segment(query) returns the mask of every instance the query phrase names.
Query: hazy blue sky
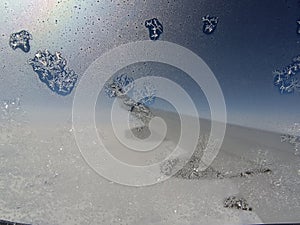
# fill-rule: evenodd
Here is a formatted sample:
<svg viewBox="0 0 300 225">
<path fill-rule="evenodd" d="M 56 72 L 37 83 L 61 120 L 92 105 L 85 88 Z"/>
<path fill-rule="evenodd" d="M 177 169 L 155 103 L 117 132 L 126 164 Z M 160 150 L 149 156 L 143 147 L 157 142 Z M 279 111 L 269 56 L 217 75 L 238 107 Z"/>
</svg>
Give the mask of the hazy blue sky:
<svg viewBox="0 0 300 225">
<path fill-rule="evenodd" d="M 88 1 L 74 0 L 57 2 L 53 1 L 34 0 L 16 1 L 10 0 L 0 2 L 0 14 L 3 19 L 0 23 L 0 95 L 2 99 L 20 97 L 29 113 L 39 113 L 41 109 L 58 111 L 62 107 L 69 109 L 64 112 L 60 111 L 61 119 L 69 118 L 75 89 L 71 95 L 64 97 L 57 96 L 38 80 L 37 76 L 27 62 L 38 49 L 48 48 L 51 52 L 60 51 L 67 59 L 70 67 L 76 71 L 80 77 L 91 63 L 103 53 L 119 45 L 133 41 L 149 39 L 147 30 L 144 26 L 144 21 L 154 17 L 158 18 L 164 26 L 164 32 L 159 39 L 179 44 L 195 52 L 206 62 L 214 73 L 222 88 L 226 102 L 229 122 L 255 127 L 273 129 L 299 121 L 300 106 L 299 102 L 300 94 L 281 95 L 272 83 L 273 79 L 272 72 L 276 69 L 280 69 L 289 64 L 294 56 L 300 54 L 300 35 L 296 34 L 297 26 L 296 20 L 300 19 L 300 4 L 298 0 L 242 0 L 230 1 L 218 0 L 214 1 L 210 0 L 130 1 L 98 1 Z M 13 51 L 8 45 L 9 34 L 26 28 L 33 36 L 30 52 L 26 54 L 19 50 Z M 207 14 L 219 17 L 219 23 L 215 32 L 211 35 L 207 35 L 202 32 L 202 25 L 201 18 Z"/>
</svg>

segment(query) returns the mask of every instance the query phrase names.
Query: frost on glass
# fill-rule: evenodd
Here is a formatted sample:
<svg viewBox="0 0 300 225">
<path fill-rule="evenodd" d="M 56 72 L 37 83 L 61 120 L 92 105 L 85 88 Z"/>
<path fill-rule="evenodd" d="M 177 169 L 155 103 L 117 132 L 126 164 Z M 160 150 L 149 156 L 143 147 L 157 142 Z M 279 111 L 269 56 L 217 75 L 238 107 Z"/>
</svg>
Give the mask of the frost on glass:
<svg viewBox="0 0 300 225">
<path fill-rule="evenodd" d="M 16 33 L 12 33 L 10 36 L 9 43 L 10 47 L 14 50 L 18 48 L 19 48 L 26 53 L 30 51 L 30 45 L 29 41 L 32 40 L 32 36 L 28 31 L 24 30 L 21 31 Z"/>
<path fill-rule="evenodd" d="M 242 170 L 232 171 L 230 174 L 226 171 L 221 171 L 217 169 L 212 166 L 208 166 L 207 169 L 203 170 L 198 169 L 203 165 L 202 156 L 205 151 L 213 151 L 216 147 L 214 143 L 208 145 L 209 136 L 204 135 L 199 138 L 198 144 L 192 156 L 188 161 L 178 172 L 174 174 L 174 177 L 185 179 L 222 179 L 243 178 L 247 178 L 255 176 L 262 174 L 271 174 L 272 171 L 266 163 L 262 161 L 255 162 L 255 166 L 252 166 L 252 168 L 247 168 L 247 167 L 240 169 Z M 162 163 L 160 167 L 161 169 L 161 174 L 168 176 L 174 169 L 177 163 L 179 163 L 180 159 L 174 160 L 173 158 Z"/>
<path fill-rule="evenodd" d="M 148 28 L 149 32 L 149 36 L 151 40 L 158 40 L 160 36 L 163 32 L 163 26 L 159 21 L 157 18 L 152 18 L 154 19 L 146 20 L 145 23 L 146 28 Z"/>
<path fill-rule="evenodd" d="M 161 173 L 167 176 L 173 175 L 172 174 L 176 165 L 177 164 L 179 163 L 179 159 L 178 158 L 174 158 L 163 162 L 163 163 L 160 164 L 160 169 Z"/>
<path fill-rule="evenodd" d="M 250 211 L 252 211 L 252 207 L 250 207 L 246 200 L 244 198 L 235 196 L 231 196 L 227 198 L 224 201 L 224 207 L 227 208 L 233 208 L 241 210 Z"/>
<path fill-rule="evenodd" d="M 33 69 L 38 75 L 40 80 L 44 83 L 54 92 L 60 95 L 64 96 L 70 94 L 75 86 L 78 76 L 75 72 L 67 67 L 67 59 L 63 58 L 60 52 L 55 52 L 55 54 L 51 54 L 48 50 L 40 50 L 35 54 L 34 58 L 29 60 L 29 62 Z"/>
<path fill-rule="evenodd" d="M 26 118 L 25 112 L 22 108 L 21 106 L 20 99 L 19 98 L 15 98 L 13 99 L 9 99 L 0 101 L 0 146 L 3 145 L 10 145 L 20 143 L 22 140 L 22 138 L 26 138 L 28 131 L 23 129 L 27 128 L 26 127 L 26 122 L 25 118 Z"/>
<path fill-rule="evenodd" d="M 202 29 L 205 34 L 212 34 L 215 30 L 217 28 L 218 20 L 219 20 L 218 17 L 214 17 L 207 15 L 203 17 L 202 16 L 203 28 L 204 29 Z"/>
<path fill-rule="evenodd" d="M 143 83 L 143 84 L 139 86 L 135 86 L 134 90 L 133 91 L 133 98 L 137 101 L 144 105 L 148 105 L 147 106 L 154 104 L 156 97 L 157 90 L 156 89 L 155 85 L 148 80 Z"/>
<path fill-rule="evenodd" d="M 282 134 L 281 137 L 281 142 L 285 142 L 291 144 L 293 146 L 294 152 L 295 155 L 299 155 L 300 141 L 300 124 L 298 123 L 294 123 L 294 125 L 288 128 L 287 133 L 289 134 Z"/>
<path fill-rule="evenodd" d="M 108 81 L 105 85 L 105 92 L 108 97 L 113 98 L 118 98 L 122 102 L 125 107 L 130 113 L 131 118 L 131 122 L 135 124 L 136 129 L 132 129 L 134 133 L 149 133 L 148 126 L 150 122 L 154 115 L 148 106 L 154 103 L 155 95 L 155 87 L 149 82 L 145 82 L 141 87 L 135 85 L 134 79 L 126 74 L 116 75 L 111 81 Z"/>
<path fill-rule="evenodd" d="M 275 70 L 273 73 L 274 79 L 273 84 L 274 82 L 274 86 L 277 86 L 281 94 L 288 94 L 293 93 L 296 91 L 300 91 L 300 87 L 299 80 L 295 77 L 298 72 L 299 72 L 300 68 L 300 55 L 299 55 L 295 57 L 294 57 L 292 61 L 289 65 L 284 68 L 280 70 Z"/>
<path fill-rule="evenodd" d="M 124 95 L 126 94 L 133 88 L 134 80 L 131 76 L 130 78 L 127 74 L 122 74 L 120 75 L 115 77 L 112 81 L 105 85 L 105 92 L 107 96 L 111 98 L 115 97 L 119 97 Z"/>
<path fill-rule="evenodd" d="M 300 34 L 300 20 L 298 20 L 297 23 L 297 34 Z"/>
</svg>

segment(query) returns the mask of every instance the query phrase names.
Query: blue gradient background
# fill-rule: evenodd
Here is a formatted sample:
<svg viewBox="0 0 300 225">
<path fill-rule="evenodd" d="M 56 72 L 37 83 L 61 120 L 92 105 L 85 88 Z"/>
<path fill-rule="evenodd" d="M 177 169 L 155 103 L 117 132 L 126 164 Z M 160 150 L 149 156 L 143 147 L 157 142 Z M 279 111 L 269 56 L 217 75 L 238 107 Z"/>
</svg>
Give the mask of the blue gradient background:
<svg viewBox="0 0 300 225">
<path fill-rule="evenodd" d="M 52 52 L 61 51 L 63 56 L 68 59 L 68 65 L 78 73 L 80 78 L 89 65 L 98 57 L 105 52 L 119 45 L 134 41 L 149 39 L 148 31 L 144 26 L 144 20 L 155 17 L 161 21 L 164 27 L 164 33 L 160 36 L 161 40 L 173 42 L 188 48 L 200 56 L 208 65 L 214 73 L 222 88 L 226 102 L 228 114 L 228 122 L 244 126 L 281 132 L 294 123 L 299 121 L 300 106 L 299 102 L 300 94 L 296 93 L 288 95 L 281 95 L 273 84 L 273 78 L 272 71 L 283 68 L 290 63 L 293 57 L 299 54 L 300 36 L 296 34 L 297 26 L 296 20 L 300 19 L 300 4 L 298 0 L 243 0 L 227 1 L 219 0 L 213 1 L 209 0 L 201 1 L 197 0 L 161 1 L 101 1 L 63 0 L 59 1 L 33 0 L 17 1 L 10 0 L 0 2 L 0 14 L 3 19 L 0 23 L 0 91 L 1 100 L 19 97 L 31 120 L 43 123 L 47 113 L 47 121 L 65 121 L 71 118 L 72 104 L 75 88 L 70 96 L 62 97 L 53 93 L 43 84 L 39 81 L 37 76 L 27 62 L 38 49 L 48 49 Z M 26 28 L 33 36 L 30 53 L 25 54 L 19 50 L 13 51 L 8 45 L 9 34 Z M 202 32 L 202 25 L 201 18 L 207 14 L 219 17 L 219 23 L 215 32 L 211 35 L 207 35 Z M 192 87 L 191 92 L 199 91 L 197 87 Z"/>
</svg>

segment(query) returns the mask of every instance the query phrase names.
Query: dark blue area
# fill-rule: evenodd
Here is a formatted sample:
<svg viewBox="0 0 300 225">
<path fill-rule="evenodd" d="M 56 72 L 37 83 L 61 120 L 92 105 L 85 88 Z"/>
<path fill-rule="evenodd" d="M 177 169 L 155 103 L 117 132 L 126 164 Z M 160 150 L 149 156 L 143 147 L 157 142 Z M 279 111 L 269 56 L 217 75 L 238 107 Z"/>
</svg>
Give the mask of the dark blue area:
<svg viewBox="0 0 300 225">
<path fill-rule="evenodd" d="M 50 73 L 47 74 L 48 79 L 45 79 L 44 74 L 43 72 L 38 71 L 37 73 L 39 77 L 40 80 L 44 83 L 54 92 L 60 95 L 65 96 L 70 94 L 75 86 L 74 84 L 77 82 L 77 77 L 72 80 L 74 81 L 70 82 L 66 81 L 61 81 L 63 82 L 62 85 L 58 84 L 57 82 L 51 83 L 49 82 L 55 77 L 60 75 L 57 74 L 53 75 Z M 65 72 L 59 72 L 65 74 L 67 77 L 69 72 L 63 71 Z M 73 71 L 70 73 L 74 73 Z"/>
<path fill-rule="evenodd" d="M 19 45 L 18 48 L 20 48 L 23 52 L 28 53 L 30 50 L 29 40 L 27 41 L 26 42 L 24 45 Z"/>
<path fill-rule="evenodd" d="M 22 223 L 12 222 L 4 220 L 0 220 L 0 225 L 29 225 L 31 224 L 26 224 Z"/>
</svg>

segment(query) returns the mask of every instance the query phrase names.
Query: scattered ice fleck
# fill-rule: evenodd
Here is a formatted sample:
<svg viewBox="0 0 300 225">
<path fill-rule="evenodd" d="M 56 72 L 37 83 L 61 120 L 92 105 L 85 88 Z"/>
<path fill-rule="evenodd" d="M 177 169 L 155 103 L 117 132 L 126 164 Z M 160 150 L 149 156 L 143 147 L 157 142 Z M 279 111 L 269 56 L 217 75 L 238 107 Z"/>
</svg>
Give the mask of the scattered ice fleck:
<svg viewBox="0 0 300 225">
<path fill-rule="evenodd" d="M 297 23 L 298 27 L 297 28 L 297 34 L 300 34 L 300 20 L 298 20 Z"/>
<path fill-rule="evenodd" d="M 287 129 L 287 133 L 295 136 L 300 136 L 300 123 L 296 122 L 293 124 L 294 125 L 288 127 Z"/>
<path fill-rule="evenodd" d="M 19 48 L 26 53 L 30 51 L 30 46 L 29 41 L 32 40 L 32 36 L 28 31 L 24 30 L 21 31 L 16 33 L 12 33 L 10 36 L 9 43 L 10 47 L 14 50 L 18 48 Z"/>
<path fill-rule="evenodd" d="M 206 34 L 212 34 L 215 30 L 217 27 L 218 21 L 218 17 L 212 17 L 208 15 L 204 16 L 206 17 L 202 17 L 203 27 L 203 32 Z"/>
<path fill-rule="evenodd" d="M 21 107 L 20 99 L 19 98 L 16 98 L 12 99 L 4 100 L 0 101 L 0 145 L 10 144 L 15 143 L 19 143 L 23 137 L 25 137 L 29 134 L 27 130 L 26 131 L 24 130 L 26 126 L 27 121 L 25 121 L 25 112 Z"/>
<path fill-rule="evenodd" d="M 294 150 L 294 154 L 297 155 L 299 154 L 300 140 L 300 124 L 295 122 L 293 126 L 288 128 L 287 133 L 289 134 L 282 134 L 281 137 L 281 142 L 286 142 L 292 145 L 293 145 Z"/>
<path fill-rule="evenodd" d="M 16 99 L 4 100 L 1 103 L 1 117 L 4 118 L 9 119 L 11 120 L 14 115 L 20 110 L 20 99 L 18 98 L 14 98 Z"/>
<path fill-rule="evenodd" d="M 70 94 L 73 89 L 78 78 L 78 75 L 72 70 L 67 67 L 67 60 L 61 56 L 61 52 L 55 52 L 55 54 L 52 54 L 47 50 L 42 51 L 40 50 L 36 53 L 34 58 L 29 60 L 29 62 L 33 69 L 38 75 L 40 80 L 44 83 L 54 92 L 60 95 L 64 96 Z"/>
<path fill-rule="evenodd" d="M 154 41 L 159 39 L 160 36 L 163 32 L 163 26 L 159 21 L 157 18 L 152 18 L 154 19 L 146 20 L 145 23 L 146 29 L 147 27 L 149 31 L 149 35 L 150 39 Z"/>
</svg>

